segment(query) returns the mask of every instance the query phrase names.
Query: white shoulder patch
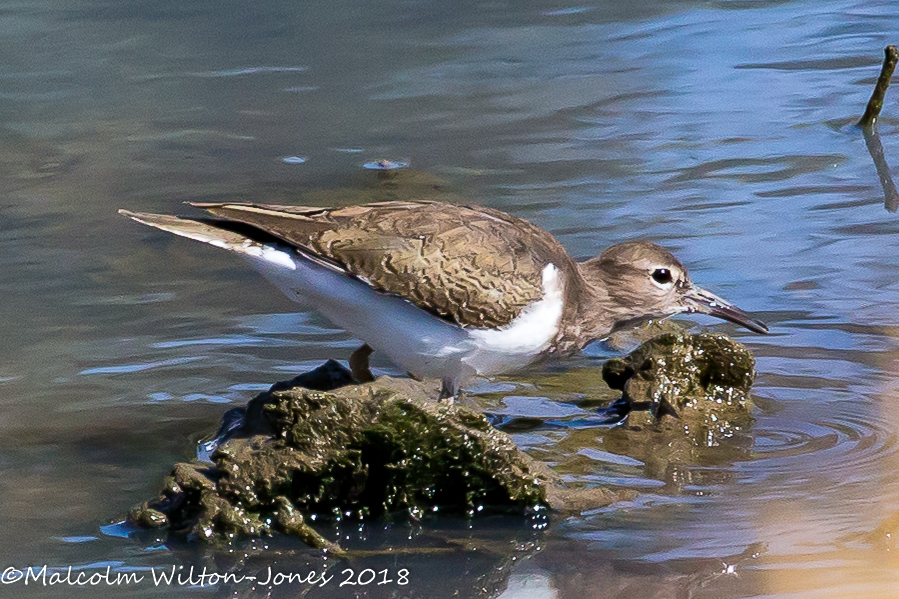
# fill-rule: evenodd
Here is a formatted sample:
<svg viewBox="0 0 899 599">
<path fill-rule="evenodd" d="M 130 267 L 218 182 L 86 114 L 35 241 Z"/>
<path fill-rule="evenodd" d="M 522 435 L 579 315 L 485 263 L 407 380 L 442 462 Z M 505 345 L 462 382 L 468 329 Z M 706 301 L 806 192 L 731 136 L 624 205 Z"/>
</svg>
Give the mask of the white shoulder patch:
<svg viewBox="0 0 899 599">
<path fill-rule="evenodd" d="M 550 262 L 542 270 L 542 284 L 544 292 L 543 298 L 525 308 L 519 316 L 508 325 L 500 329 L 469 329 L 471 336 L 483 350 L 511 354 L 536 354 L 543 350 L 557 335 L 562 314 L 564 297 L 562 278 L 558 268 Z"/>
</svg>

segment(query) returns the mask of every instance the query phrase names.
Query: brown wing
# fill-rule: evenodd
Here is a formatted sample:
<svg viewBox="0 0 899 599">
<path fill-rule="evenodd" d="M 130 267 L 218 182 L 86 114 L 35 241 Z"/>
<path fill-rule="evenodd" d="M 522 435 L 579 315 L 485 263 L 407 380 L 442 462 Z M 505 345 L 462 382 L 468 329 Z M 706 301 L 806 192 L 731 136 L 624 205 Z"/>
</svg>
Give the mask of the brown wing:
<svg viewBox="0 0 899 599">
<path fill-rule="evenodd" d="M 378 290 L 400 296 L 441 317 L 464 326 L 495 327 L 506 325 L 528 305 L 542 297 L 542 269 L 551 261 L 564 272 L 576 272 L 573 262 L 564 249 L 549 233 L 523 220 L 499 211 L 477 206 L 462 206 L 433 202 L 384 202 L 365 205 L 331 209 L 291 206 L 239 204 L 193 204 L 222 219 L 254 226 L 289 243 L 337 263 Z"/>
</svg>

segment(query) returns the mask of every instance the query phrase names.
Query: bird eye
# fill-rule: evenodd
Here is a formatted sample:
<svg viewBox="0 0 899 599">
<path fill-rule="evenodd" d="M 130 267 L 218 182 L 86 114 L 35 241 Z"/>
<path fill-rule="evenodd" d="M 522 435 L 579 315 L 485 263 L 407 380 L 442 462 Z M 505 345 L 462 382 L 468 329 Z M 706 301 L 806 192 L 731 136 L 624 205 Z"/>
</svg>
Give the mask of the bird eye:
<svg viewBox="0 0 899 599">
<path fill-rule="evenodd" d="M 653 271 L 652 278 L 656 283 L 664 285 L 666 284 L 670 284 L 673 280 L 670 270 L 664 268 L 660 268 Z"/>
</svg>

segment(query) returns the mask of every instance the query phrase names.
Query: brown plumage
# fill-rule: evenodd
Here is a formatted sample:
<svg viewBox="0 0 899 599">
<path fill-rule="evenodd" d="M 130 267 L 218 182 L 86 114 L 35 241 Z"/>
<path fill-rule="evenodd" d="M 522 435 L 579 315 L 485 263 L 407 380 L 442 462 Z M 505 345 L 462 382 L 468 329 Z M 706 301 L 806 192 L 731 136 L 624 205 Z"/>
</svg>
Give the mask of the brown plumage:
<svg viewBox="0 0 899 599">
<path fill-rule="evenodd" d="M 522 219 L 489 208 L 432 202 L 384 202 L 374 204 L 328 209 L 293 206 L 267 206 L 232 204 L 193 204 L 220 218 L 254 226 L 282 240 L 328 259 L 380 291 L 403 297 L 423 309 L 462 326 L 489 328 L 505 326 L 517 317 L 524 308 L 542 297 L 541 270 L 551 262 L 564 269 L 575 270 L 574 262 L 552 235 Z"/>
</svg>

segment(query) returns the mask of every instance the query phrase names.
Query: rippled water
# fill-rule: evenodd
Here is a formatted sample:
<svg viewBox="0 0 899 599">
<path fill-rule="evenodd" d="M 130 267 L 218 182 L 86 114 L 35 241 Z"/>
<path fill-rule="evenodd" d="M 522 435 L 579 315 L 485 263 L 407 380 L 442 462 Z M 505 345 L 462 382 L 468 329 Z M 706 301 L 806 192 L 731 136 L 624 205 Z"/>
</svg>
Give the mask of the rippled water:
<svg viewBox="0 0 899 599">
<path fill-rule="evenodd" d="M 888 211 L 875 165 L 854 122 L 865 108 L 886 44 L 899 42 L 899 24 L 893 2 L 839 0 L 597 3 L 593 4 L 387 2 L 273 3 L 243 6 L 204 2 L 24 1 L 4 7 L 0 30 L 0 178 L 0 291 L 0 568 L 34 565 L 144 572 L 174 564 L 253 574 L 274 566 L 301 571 L 324 565 L 280 538 L 243 561 L 108 528 L 132 506 L 154 494 L 171 463 L 194 454 L 198 440 L 213 432 L 222 413 L 271 383 L 355 349 L 355 341 L 314 315 L 297 312 L 242 263 L 216 250 L 140 228 L 115 214 L 115 208 L 184 212 L 183 201 L 220 199 L 283 203 L 327 204 L 371 200 L 376 173 L 363 167 L 383 159 L 410 164 L 421 193 L 478 202 L 515 213 L 550 230 L 580 259 L 618 241 L 640 237 L 668 246 L 689 266 L 694 279 L 768 322 L 773 334 L 761 338 L 707 318 L 680 321 L 734 334 L 757 355 L 756 424 L 743 434 L 709 443 L 636 443 L 625 430 L 566 427 L 543 422 L 576 417 L 610 395 L 599 378 L 599 352 L 488 384 L 478 400 L 497 412 L 530 418 L 509 430 L 518 443 L 574 481 L 638 490 L 634 501 L 547 521 L 445 520 L 399 530 L 344 523 L 328 532 L 357 547 L 432 546 L 432 553 L 371 555 L 353 568 L 411 572 L 409 586 L 323 587 L 310 596 L 691 597 L 894 597 L 899 587 L 897 560 L 899 365 L 899 217 Z M 258 588 L 246 582 L 206 588 L 144 584 L 94 588 L 91 596 L 168 595 L 296 596 L 305 586 Z M 888 167 L 899 160 L 896 89 L 888 93 L 878 131 Z M 67 597 L 73 590 L 61 586 L 10 590 Z M 397 374 L 392 364 L 380 360 L 375 370 Z"/>
</svg>

